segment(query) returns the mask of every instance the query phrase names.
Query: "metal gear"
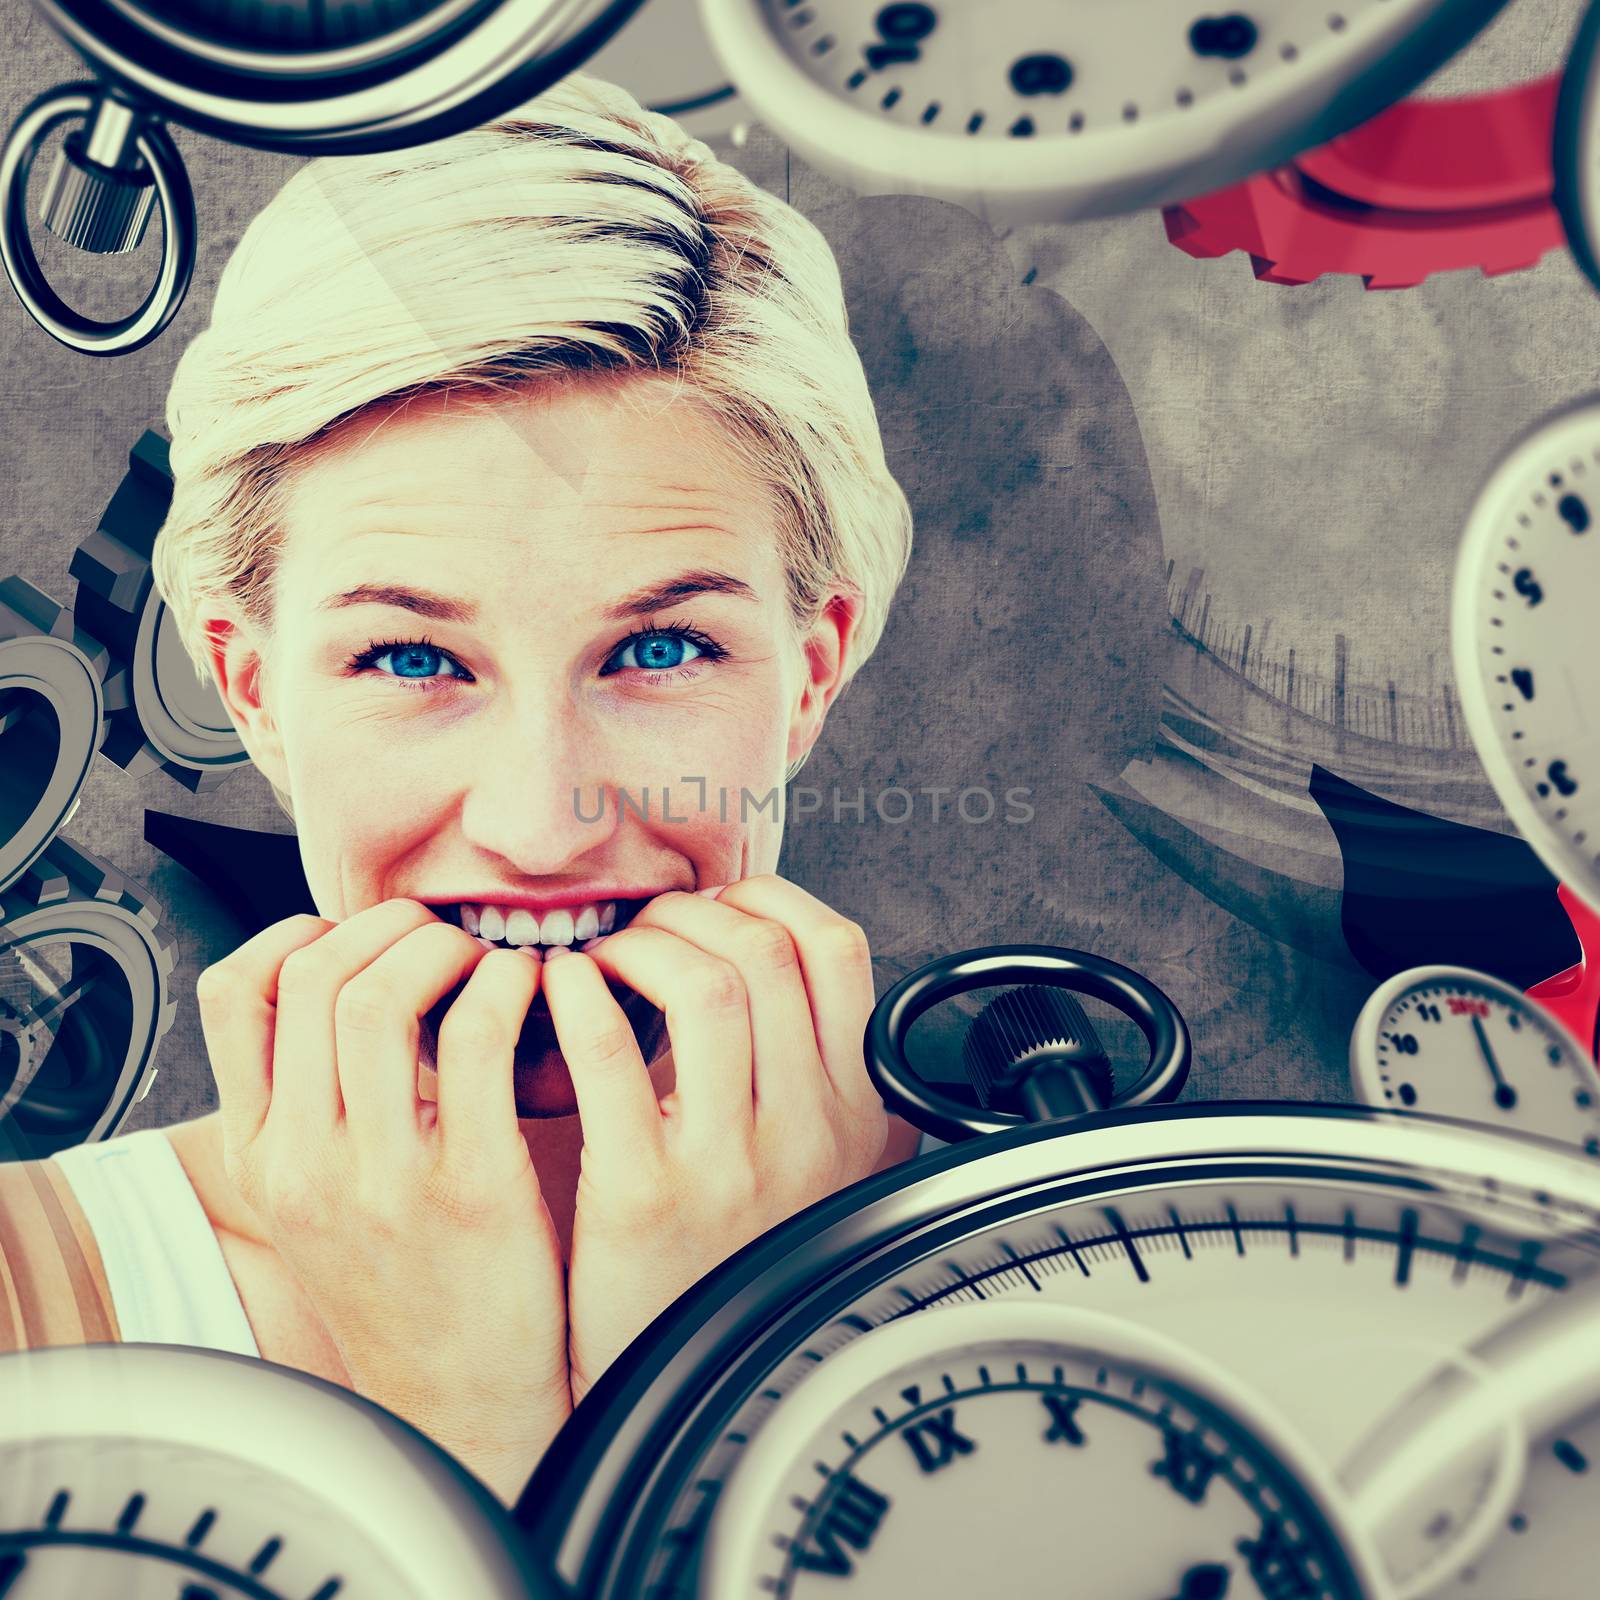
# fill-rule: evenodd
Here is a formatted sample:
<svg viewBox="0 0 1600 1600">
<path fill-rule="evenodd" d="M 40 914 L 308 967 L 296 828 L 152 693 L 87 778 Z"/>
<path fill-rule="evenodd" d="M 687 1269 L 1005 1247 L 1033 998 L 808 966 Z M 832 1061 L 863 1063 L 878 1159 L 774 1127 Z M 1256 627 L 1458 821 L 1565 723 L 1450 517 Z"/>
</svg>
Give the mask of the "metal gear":
<svg viewBox="0 0 1600 1600">
<path fill-rule="evenodd" d="M 1593 1060 L 1600 1064 L 1600 915 L 1564 885 L 1557 892 L 1578 937 L 1582 954 L 1578 963 L 1527 990 L 1529 997 L 1538 1000 L 1572 1032 Z"/>
<path fill-rule="evenodd" d="M 1328 273 L 1360 275 L 1368 289 L 1412 288 L 1434 273 L 1477 267 L 1488 277 L 1532 267 L 1567 238 L 1554 201 L 1553 142 L 1560 73 L 1508 89 L 1447 99 L 1414 99 L 1395 105 L 1345 135 L 1236 185 L 1163 209 L 1168 241 L 1196 258 L 1217 258 L 1239 249 L 1248 253 L 1257 279 L 1277 284 L 1302 285 Z"/>
<path fill-rule="evenodd" d="M 13 574 L 0 581 L 0 787 L 0 890 L 15 881 L 41 853 L 71 817 L 106 726 L 102 685 L 109 659 L 104 645 L 75 626 L 73 614 L 22 578 Z"/>
<path fill-rule="evenodd" d="M 111 1137 L 148 1090 L 155 1077 L 157 1047 L 175 1021 L 176 1000 L 168 991 L 178 957 L 176 939 L 161 926 L 161 905 L 106 861 L 68 840 L 57 838 L 0 898 L 0 1160 L 38 1158 L 62 1147 Z"/>
<path fill-rule="evenodd" d="M 102 642 L 111 655 L 104 688 L 109 722 L 101 753 L 136 777 L 159 767 L 193 792 L 212 791 L 250 761 L 213 685 L 201 685 L 153 582 L 150 557 L 173 494 L 168 442 L 152 430 L 146 430 L 129 452 L 129 469 L 110 501 L 96 531 L 76 548 L 68 572 L 78 581 L 72 611 L 79 626 Z"/>
</svg>

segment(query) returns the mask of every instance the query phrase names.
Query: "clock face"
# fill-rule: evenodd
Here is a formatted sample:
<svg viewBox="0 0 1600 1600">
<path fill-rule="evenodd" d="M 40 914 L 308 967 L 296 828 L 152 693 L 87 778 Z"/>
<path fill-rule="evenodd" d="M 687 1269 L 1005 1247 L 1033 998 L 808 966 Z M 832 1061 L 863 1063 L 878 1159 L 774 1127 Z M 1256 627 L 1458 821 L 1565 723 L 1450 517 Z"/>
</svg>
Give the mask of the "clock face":
<svg viewBox="0 0 1600 1600">
<path fill-rule="evenodd" d="M 547 1592 L 497 1500 L 442 1449 L 380 1406 L 333 1384 L 273 1363 L 204 1348 L 138 1342 L 46 1347 L 0 1354 L 0 1595 L 11 1600 L 255 1600 L 425 1600 L 456 1594 L 489 1600 L 533 1600 Z"/>
<path fill-rule="evenodd" d="M 1061 1584 L 1066 1551 L 1074 1587 L 1085 1594 L 1214 1595 L 1286 1592 L 1311 1600 L 1343 1600 L 1368 1588 L 1346 1552 L 1361 1542 L 1353 1526 L 1337 1526 L 1307 1482 L 1317 1475 L 1250 1395 L 1170 1340 L 1154 1337 L 1134 1323 L 1069 1307 L 1005 1301 L 994 1307 L 954 1306 L 882 1327 L 835 1355 L 763 1432 L 719 1518 L 727 1536 L 711 1547 L 716 1566 L 707 1588 L 715 1600 L 831 1596 L 858 1574 L 893 1572 L 895 1589 L 936 1600 L 959 1600 L 999 1575 L 1009 1593 L 1046 1595 Z M 1105 1516 L 1107 1493 L 1117 1500 L 1117 1516 Z"/>
<path fill-rule="evenodd" d="M 1511 819 L 1552 872 L 1591 906 L 1600 908 L 1600 672 L 1597 668 L 1596 597 L 1600 591 L 1600 402 L 1589 400 L 1546 421 L 1509 451 L 1477 498 L 1458 554 L 1452 614 L 1452 650 L 1464 715 L 1482 762 Z"/>
<path fill-rule="evenodd" d="M 1536 1002 L 1489 975 L 1452 967 L 1425 967 L 1402 973 L 1379 988 L 1362 1011 L 1351 1036 L 1351 1064 L 1357 1090 L 1371 1105 L 1468 1119 L 1579 1145 L 1590 1155 L 1600 1156 L 1600 1076 L 1570 1034 Z"/>
<path fill-rule="evenodd" d="M 713 44 L 753 110 L 813 161 L 868 190 L 943 193 L 1006 217 L 1061 220 L 1165 203 L 1216 188 L 1334 136 L 1409 90 L 1488 20 L 1503 0 L 1253 0 L 1236 5 L 1164 0 L 1089 0 L 1062 7 L 1007 0 L 978 5 L 932 0 L 702 0 Z"/>
<path fill-rule="evenodd" d="M 1420 1389 L 1459 1368 L 1472 1372 L 1466 1416 L 1505 1361 L 1508 1385 L 1530 1395 L 1526 1435 L 1585 1451 L 1595 1384 L 1538 1357 L 1541 1336 L 1587 1311 L 1599 1273 L 1600 1173 L 1578 1153 L 1439 1123 L 1316 1108 L 1292 1115 L 1173 1108 L 1049 1134 L 1030 1128 L 935 1153 L 812 1209 L 712 1275 L 596 1386 L 528 1487 L 517 1513 L 583 1600 L 648 1594 L 660 1600 L 817 1593 L 1041 1593 L 1042 1553 L 1023 1538 L 1009 1508 L 1063 1533 L 1057 1555 L 1080 1527 L 1107 1580 L 1084 1593 L 1247 1597 L 1324 1593 L 1251 1568 L 1252 1533 L 1243 1481 L 1273 1457 L 1295 1481 L 1336 1479 L 1360 1534 L 1398 1589 L 1420 1573 L 1448 1584 L 1476 1563 L 1501 1575 L 1496 1594 L 1551 1597 L 1552 1553 L 1573 1535 L 1559 1508 L 1572 1500 L 1559 1456 L 1538 1480 L 1541 1535 L 1533 1537 L 1503 1464 L 1505 1419 L 1393 1479 L 1374 1474 L 1369 1446 Z M 1158 1416 L 1195 1417 L 1195 1385 L 1135 1382 L 1114 1360 L 1088 1366 L 1020 1340 L 1011 1315 L 1033 1308 L 1092 1313 L 1133 1323 L 1221 1373 L 1227 1389 L 1284 1421 L 1299 1448 L 1275 1452 L 1247 1405 L 1219 1404 L 1257 1443 L 1219 1431 L 1196 1466 L 1209 1487 L 1190 1504 L 1152 1467 L 1167 1458 Z M 1136 1551 L 1101 1543 L 1108 1527 L 1149 1529 Z M 1038 1500 L 1055 1472 L 1072 1487 L 1047 1518 Z M 1081 1444 L 1051 1419 L 1056 1406 L 1076 1420 Z M 938 1321 L 954 1308 L 970 1314 L 975 1330 Z M 1242 1464 L 1237 1482 L 1223 1468 L 1230 1449 Z M 850 1577 L 821 1573 L 848 1560 Z"/>
</svg>

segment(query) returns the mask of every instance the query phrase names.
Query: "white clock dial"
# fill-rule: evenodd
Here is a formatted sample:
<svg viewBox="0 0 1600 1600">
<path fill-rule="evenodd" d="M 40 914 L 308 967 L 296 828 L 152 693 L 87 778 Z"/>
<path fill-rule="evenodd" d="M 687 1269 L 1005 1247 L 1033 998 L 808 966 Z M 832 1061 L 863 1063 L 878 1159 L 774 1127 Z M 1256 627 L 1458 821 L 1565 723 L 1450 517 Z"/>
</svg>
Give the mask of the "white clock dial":
<svg viewBox="0 0 1600 1600">
<path fill-rule="evenodd" d="M 1020 0 L 865 3 L 861 0 L 701 0 L 711 43 L 754 112 L 813 164 L 869 192 L 913 192 L 953 198 L 996 220 L 1067 220 L 1164 204 L 1221 186 L 1335 136 L 1407 92 L 1489 21 L 1504 0 L 1097 0 L 1053 7 Z"/>
<path fill-rule="evenodd" d="M 1600 909 L 1600 640 L 1596 628 L 1600 560 L 1600 400 L 1590 399 L 1547 420 L 1513 447 L 1494 471 L 1473 507 L 1458 555 L 1452 610 L 1452 652 L 1465 720 L 1483 764 L 1508 814 L 1551 871 L 1589 904 Z"/>
<path fill-rule="evenodd" d="M 1313 1456 L 1239 1380 L 1135 1322 L 1063 1305 L 952 1306 L 876 1329 L 811 1373 L 752 1443 L 743 1474 L 718 1516 L 727 1536 L 714 1547 L 710 1600 L 836 1595 L 843 1581 L 880 1587 L 891 1573 L 896 1592 L 963 1600 L 1002 1566 L 1007 1592 L 1042 1596 L 1058 1588 L 1068 1558 L 1073 1588 L 1085 1594 L 1201 1597 L 1293 1594 L 1306 1600 L 1376 1593 L 1375 1560 Z"/>
<path fill-rule="evenodd" d="M 1376 989 L 1365 1005 L 1351 1033 L 1350 1062 L 1356 1092 L 1370 1105 L 1467 1119 L 1580 1145 L 1590 1154 L 1600 1156 L 1600 1076 L 1575 1039 L 1555 1018 L 1517 989 L 1485 973 L 1449 966 L 1428 966 L 1404 971 Z"/>
<path fill-rule="evenodd" d="M 383 1408 L 343 1388 L 274 1363 L 204 1348 L 137 1342 L 35 1348 L 0 1355 L 0 1597 L 9 1600 L 428 1600 L 452 1594 L 484 1600 L 531 1600 L 547 1592 L 498 1500 L 441 1448 Z"/>
<path fill-rule="evenodd" d="M 1586 1356 L 1569 1360 L 1600 1281 L 1596 1226 L 1600 1166 L 1563 1148 L 1430 1119 L 1318 1106 L 1288 1113 L 1171 1107 L 1057 1134 L 1035 1127 L 932 1155 L 810 1211 L 710 1277 L 597 1385 L 527 1487 L 516 1516 L 582 1600 L 722 1600 L 717 1581 L 772 1578 L 794 1544 L 851 1575 L 800 1572 L 793 1593 L 939 1594 L 946 1574 L 929 1572 L 930 1553 L 968 1561 L 970 1518 L 982 1511 L 980 1594 L 1071 1594 L 1072 1540 L 1058 1540 L 1051 1584 L 1032 1583 L 1038 1551 L 1009 1519 L 1008 1495 L 1031 1503 L 1043 1472 L 1079 1473 L 1103 1444 L 1105 1467 L 1044 1528 L 1092 1508 L 1091 1545 L 1105 1525 L 1149 1535 L 1150 1553 L 1191 1563 L 1081 1590 L 1159 1600 L 1279 1595 L 1203 1549 L 1162 1545 L 1179 1510 L 1207 1540 L 1212 1509 L 1149 1496 L 1140 1420 L 1129 1411 L 1103 1425 L 1083 1396 L 1084 1454 L 1025 1425 L 1042 1394 L 1000 1390 L 1017 1366 L 1054 1384 L 1055 1367 L 1018 1348 L 1019 1314 L 1096 1312 L 1173 1343 L 1220 1375 L 1221 1387 L 1204 1392 L 1177 1363 L 1166 1374 L 1267 1440 L 1255 1400 L 1292 1430 L 1293 1448 L 1271 1451 L 1302 1483 L 1337 1476 L 1331 1519 L 1380 1551 L 1379 1593 L 1412 1595 L 1477 1565 L 1498 1575 L 1482 1596 L 1581 1600 L 1591 1575 L 1558 1560 L 1587 1525 L 1571 1525 L 1572 1487 L 1542 1466 L 1532 1483 L 1548 1512 L 1526 1530 L 1508 1521 L 1527 1492 L 1505 1440 L 1567 1439 L 1554 1468 L 1572 1476 L 1591 1454 L 1577 1421 L 1594 1406 Z M 1485 1446 L 1390 1466 L 1371 1451 L 1444 1370 L 1469 1373 L 1464 1407 L 1428 1405 L 1428 1425 Z M 964 1451 L 938 1409 L 928 1417 L 929 1473 L 905 1438 L 912 1385 L 923 1402 L 946 1390 Z M 1219 1522 L 1239 1509 L 1232 1489 L 1213 1479 Z M 976 1327 L 916 1326 L 957 1310 Z"/>
</svg>

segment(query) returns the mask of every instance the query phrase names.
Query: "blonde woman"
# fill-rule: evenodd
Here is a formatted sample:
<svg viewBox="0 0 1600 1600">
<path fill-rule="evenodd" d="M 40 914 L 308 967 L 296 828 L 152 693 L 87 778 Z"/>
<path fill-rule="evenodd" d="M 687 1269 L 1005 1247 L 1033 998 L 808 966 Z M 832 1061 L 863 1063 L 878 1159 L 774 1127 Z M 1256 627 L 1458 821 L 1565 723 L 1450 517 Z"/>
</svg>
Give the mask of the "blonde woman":
<svg viewBox="0 0 1600 1600">
<path fill-rule="evenodd" d="M 831 252 L 811 224 L 615 87 L 578 74 L 497 123 L 401 154 L 310 161 L 252 223 L 222 276 L 211 323 L 179 360 L 167 407 L 176 495 L 156 549 L 156 580 L 196 664 L 216 685 L 251 756 L 292 818 L 318 913 L 274 925 L 201 974 L 197 993 L 219 1110 L 0 1171 L 0 1345 L 139 1339 L 230 1347 L 330 1379 L 383 1403 L 449 1448 L 509 1502 L 599 1372 L 681 1291 L 768 1226 L 916 1149 L 915 1130 L 885 1115 L 861 1059 L 873 988 L 864 930 L 780 875 L 781 788 L 878 640 L 910 550 L 910 512 L 887 466 Z"/>
</svg>

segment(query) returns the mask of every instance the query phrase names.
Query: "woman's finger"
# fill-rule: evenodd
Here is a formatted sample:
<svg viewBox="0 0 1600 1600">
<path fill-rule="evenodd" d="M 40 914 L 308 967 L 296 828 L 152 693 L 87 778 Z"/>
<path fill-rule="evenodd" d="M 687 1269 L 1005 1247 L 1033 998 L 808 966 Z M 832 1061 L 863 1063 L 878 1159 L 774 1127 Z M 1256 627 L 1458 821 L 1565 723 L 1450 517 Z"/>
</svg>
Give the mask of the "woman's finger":
<svg viewBox="0 0 1600 1600">
<path fill-rule="evenodd" d="M 420 1102 L 417 1089 L 421 1017 L 485 959 L 488 953 L 476 939 L 454 925 L 435 918 L 405 933 L 341 987 L 333 1005 L 338 1080 L 349 1132 L 360 1156 L 378 1161 L 393 1157 L 418 1138 Z"/>
<path fill-rule="evenodd" d="M 343 986 L 407 933 L 438 918 L 418 902 L 398 898 L 366 908 L 333 927 L 314 944 L 288 955 L 278 974 L 271 1102 L 266 1119 L 268 1125 L 281 1124 L 291 1141 L 302 1141 L 337 1122 L 342 1105 L 337 1063 L 334 1005 Z"/>
<path fill-rule="evenodd" d="M 439 1029 L 437 1078 L 440 1166 L 468 1177 L 512 1141 L 526 1151 L 517 1118 L 513 1073 L 516 1041 L 529 1007 L 541 984 L 542 961 L 515 950 L 481 951 L 482 957 L 462 991 L 446 1013 Z"/>
<path fill-rule="evenodd" d="M 308 913 L 284 919 L 259 932 L 230 955 L 202 971 L 195 986 L 203 1036 L 219 1095 L 221 1121 L 226 1148 L 241 1151 L 258 1136 L 272 1099 L 272 1070 L 278 973 L 288 955 L 324 937 L 336 924 Z"/>
<path fill-rule="evenodd" d="M 715 900 L 694 894 L 671 892 L 656 897 L 630 922 L 629 928 L 652 927 L 667 931 L 737 969 L 747 995 L 753 1058 L 753 1100 L 755 1117 L 775 1117 L 779 1126 L 796 1126 L 823 1113 L 833 1093 L 816 1040 L 814 1013 L 795 940 L 783 923 L 744 911 L 719 897 Z"/>
<path fill-rule="evenodd" d="M 875 1002 L 870 943 L 861 927 L 791 881 L 771 873 L 743 879 L 722 889 L 716 901 L 785 925 L 799 954 L 812 1013 L 814 1032 L 827 1074 L 844 1105 L 860 1115 L 882 1108 L 882 1098 L 866 1072 L 863 1036 Z"/>
<path fill-rule="evenodd" d="M 588 1160 L 619 1169 L 630 1161 L 658 1155 L 662 1144 L 662 1114 L 649 1073 L 628 1018 L 607 987 L 604 972 L 593 956 L 566 949 L 551 949 L 544 958 L 541 981 L 561 1052 L 571 1074 Z"/>
<path fill-rule="evenodd" d="M 586 956 L 603 975 L 613 977 L 647 998 L 665 1014 L 675 1073 L 674 1093 L 681 1109 L 685 1140 L 702 1148 L 729 1134 L 748 1140 L 754 1121 L 751 1007 L 742 975 L 734 964 L 661 927 L 636 925 L 637 921 L 605 939 Z M 558 958 L 554 975 L 559 976 L 568 963 Z"/>
</svg>

